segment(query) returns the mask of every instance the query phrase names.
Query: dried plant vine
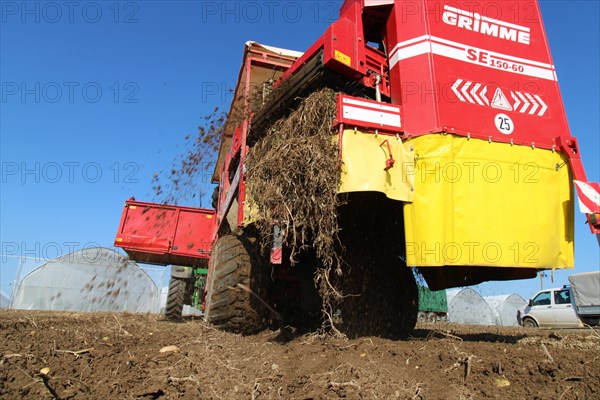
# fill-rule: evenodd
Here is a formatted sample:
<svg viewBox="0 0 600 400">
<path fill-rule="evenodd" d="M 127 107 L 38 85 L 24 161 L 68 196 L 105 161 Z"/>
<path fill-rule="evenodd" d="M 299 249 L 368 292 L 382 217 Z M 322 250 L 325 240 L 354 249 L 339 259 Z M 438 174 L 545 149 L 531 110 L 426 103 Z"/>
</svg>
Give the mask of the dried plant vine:
<svg viewBox="0 0 600 400">
<path fill-rule="evenodd" d="M 343 296 L 330 281 L 333 272 L 341 276 L 342 266 L 338 236 L 339 229 L 337 215 L 340 202 L 337 193 L 340 182 L 341 165 L 338 156 L 338 145 L 331 129 L 336 109 L 335 93 L 329 88 L 310 94 L 289 116 L 273 123 L 250 151 L 247 164 L 247 184 L 250 202 L 257 218 L 256 225 L 265 246 L 270 246 L 273 233 L 273 225 L 278 224 L 283 231 L 283 245 L 292 250 L 290 258 L 293 265 L 302 251 L 314 249 L 318 262 L 315 281 L 323 300 L 322 310 L 332 331 L 339 335 L 332 318 L 335 305 Z"/>
</svg>

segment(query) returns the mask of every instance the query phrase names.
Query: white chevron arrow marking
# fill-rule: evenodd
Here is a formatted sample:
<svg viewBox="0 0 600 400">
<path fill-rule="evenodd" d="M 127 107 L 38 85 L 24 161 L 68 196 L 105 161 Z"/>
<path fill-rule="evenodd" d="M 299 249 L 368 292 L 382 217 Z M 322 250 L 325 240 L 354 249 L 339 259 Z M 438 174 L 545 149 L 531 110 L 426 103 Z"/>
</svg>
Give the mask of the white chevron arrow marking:
<svg viewBox="0 0 600 400">
<path fill-rule="evenodd" d="M 539 95 L 534 95 L 534 96 L 538 101 L 541 105 L 541 107 L 542 107 L 538 113 L 538 116 L 543 116 L 548 108 L 548 105 L 541 99 Z"/>
<path fill-rule="evenodd" d="M 465 100 L 463 96 L 461 94 L 458 89 L 463 81 L 462 79 L 457 79 L 455 83 L 451 87 L 454 93 L 455 93 L 459 100 L 464 102 Z"/>
<path fill-rule="evenodd" d="M 468 90 L 472 83 L 471 81 L 467 81 L 463 86 L 461 90 L 461 92 L 464 96 L 469 102 L 474 103 L 473 99 L 470 96 L 468 92 Z"/>
<path fill-rule="evenodd" d="M 473 97 L 478 104 L 483 106 L 484 104 L 482 100 L 478 97 L 477 92 L 481 85 L 480 83 L 476 83 L 476 84 L 470 92 Z"/>
<path fill-rule="evenodd" d="M 521 113 L 527 113 L 530 115 L 544 116 L 549 107 L 542 99 L 539 95 L 516 91 L 510 91 L 510 95 L 514 102 L 512 106 L 500 89 L 496 89 L 496 94 L 492 100 L 487 98 L 488 87 L 481 83 L 470 81 L 466 81 L 458 78 L 450 88 L 461 102 L 467 102 L 478 105 L 510 110 Z M 498 91 L 500 91 L 500 98 L 499 96 Z"/>
<path fill-rule="evenodd" d="M 515 102 L 512 109 L 517 110 L 517 108 L 521 102 L 518 97 L 519 96 L 516 96 L 514 92 L 511 91 L 511 95 L 513 99 Z"/>
<path fill-rule="evenodd" d="M 530 103 L 528 99 L 520 92 L 516 91 L 517 95 L 519 96 L 523 103 L 523 107 L 518 111 L 521 113 L 527 112 L 526 111 L 530 105 Z"/>
<path fill-rule="evenodd" d="M 524 93 L 533 105 L 529 112 L 530 116 L 531 114 L 532 116 L 539 107 L 539 105 L 535 99 L 528 93 Z"/>
<path fill-rule="evenodd" d="M 484 86 L 479 95 L 483 100 L 488 107 L 489 105 L 489 101 L 486 96 L 487 90 L 487 86 Z"/>
</svg>

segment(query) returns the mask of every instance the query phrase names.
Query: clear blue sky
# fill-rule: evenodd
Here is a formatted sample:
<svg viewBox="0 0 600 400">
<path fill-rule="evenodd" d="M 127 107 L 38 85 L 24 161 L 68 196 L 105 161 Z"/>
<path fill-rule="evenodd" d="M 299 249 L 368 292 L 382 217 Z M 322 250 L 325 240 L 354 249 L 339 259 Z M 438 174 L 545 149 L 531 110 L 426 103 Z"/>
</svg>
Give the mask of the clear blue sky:
<svg viewBox="0 0 600 400">
<path fill-rule="evenodd" d="M 208 114 L 215 105 L 227 108 L 232 98 L 227 89 L 235 85 L 245 42 L 249 40 L 300 51 L 306 50 L 336 18 L 341 1 L 309 1 L 296 2 L 144 1 L 122 2 L 22 2 L 2 1 L 0 44 L 1 113 L 0 118 L 2 177 L 0 199 L 0 253 L 45 257 L 51 257 L 93 244 L 112 247 L 124 200 L 134 195 L 138 200 L 153 200 L 151 181 L 153 173 L 166 169 L 184 147 L 186 134 L 195 132 L 202 116 Z M 598 1 L 541 1 L 541 9 L 572 134 L 579 138 L 584 165 L 590 180 L 599 181 L 600 10 Z M 583 215 L 576 213 L 576 271 L 599 269 L 600 257 L 596 238 L 589 234 Z M 539 279 L 481 286 L 484 294 L 518 293 L 529 298 L 539 287 Z M 3 259 L 0 275 L 0 288 L 7 293 L 14 273 L 11 262 Z M 555 285 L 567 283 L 567 273 L 556 272 Z"/>
</svg>

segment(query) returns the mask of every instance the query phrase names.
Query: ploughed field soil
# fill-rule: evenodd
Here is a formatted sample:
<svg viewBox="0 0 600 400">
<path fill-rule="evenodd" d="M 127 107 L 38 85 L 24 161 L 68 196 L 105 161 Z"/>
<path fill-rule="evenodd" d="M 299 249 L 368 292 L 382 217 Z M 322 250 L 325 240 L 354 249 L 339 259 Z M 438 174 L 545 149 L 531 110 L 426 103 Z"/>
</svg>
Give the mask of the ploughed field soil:
<svg viewBox="0 0 600 400">
<path fill-rule="evenodd" d="M 153 315 L 62 313 L 2 310 L 0 314 L 0 399 L 337 399 L 600 399 L 600 332 L 592 330 L 546 330 L 455 325 L 445 323 L 419 325 L 409 340 L 396 341 L 374 337 L 366 337 L 348 340 L 327 338 L 314 334 L 297 335 L 289 330 L 269 331 L 246 337 L 217 331 L 199 319 L 175 323 Z"/>
</svg>

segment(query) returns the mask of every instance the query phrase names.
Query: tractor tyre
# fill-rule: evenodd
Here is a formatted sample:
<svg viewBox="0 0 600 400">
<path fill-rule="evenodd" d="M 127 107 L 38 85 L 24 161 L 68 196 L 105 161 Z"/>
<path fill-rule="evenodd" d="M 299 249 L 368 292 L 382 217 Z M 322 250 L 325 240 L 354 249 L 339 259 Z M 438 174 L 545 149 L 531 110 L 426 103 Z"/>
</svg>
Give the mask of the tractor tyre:
<svg viewBox="0 0 600 400">
<path fill-rule="evenodd" d="M 267 268 L 260 268 L 257 257 L 253 257 L 248 249 L 250 245 L 245 239 L 232 235 L 225 235 L 218 240 L 212 250 L 212 256 L 205 303 L 205 320 L 219 329 L 229 332 L 247 334 L 255 333 L 267 327 L 268 311 L 263 302 L 268 296 L 268 277 L 265 272 Z"/>
<path fill-rule="evenodd" d="M 438 318 L 436 314 L 432 312 L 427 314 L 427 322 L 432 323 L 433 323 L 437 322 Z"/>
<path fill-rule="evenodd" d="M 186 302 L 186 298 L 189 297 L 189 291 L 191 285 L 189 280 L 173 277 L 170 278 L 165 311 L 165 317 L 169 319 L 176 320 L 181 319 L 182 315 L 183 307 Z"/>
</svg>

